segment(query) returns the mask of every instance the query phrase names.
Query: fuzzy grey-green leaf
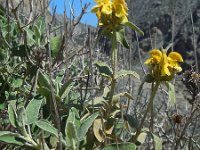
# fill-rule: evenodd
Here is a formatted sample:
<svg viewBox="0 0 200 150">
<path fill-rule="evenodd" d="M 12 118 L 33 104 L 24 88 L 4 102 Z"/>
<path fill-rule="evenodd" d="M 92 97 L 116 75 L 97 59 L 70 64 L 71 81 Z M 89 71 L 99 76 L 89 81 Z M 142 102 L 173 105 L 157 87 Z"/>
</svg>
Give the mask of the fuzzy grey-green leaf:
<svg viewBox="0 0 200 150">
<path fill-rule="evenodd" d="M 27 124 L 31 124 L 35 122 L 35 120 L 36 122 L 39 114 L 39 112 L 42 102 L 42 100 L 40 100 L 32 99 L 29 103 L 26 109 L 27 119 L 26 125 Z"/>
<path fill-rule="evenodd" d="M 38 77 L 38 81 L 40 86 L 42 87 L 43 86 L 48 89 L 50 89 L 50 85 L 49 80 L 47 75 L 42 73 L 43 72 L 39 72 Z"/>
<path fill-rule="evenodd" d="M 95 65 L 99 70 L 100 74 L 106 77 L 112 78 L 111 77 L 113 73 L 112 69 L 105 63 L 103 62 L 96 62 Z"/>
<path fill-rule="evenodd" d="M 66 82 L 61 88 L 59 92 L 59 96 L 62 98 L 63 98 L 67 97 L 70 91 L 73 87 L 74 83 L 72 80 L 70 80 Z"/>
<path fill-rule="evenodd" d="M 126 40 L 124 32 L 124 29 L 122 29 L 117 32 L 116 33 L 117 41 L 121 43 L 125 48 L 129 49 L 130 48 L 129 45 Z"/>
<path fill-rule="evenodd" d="M 20 145 L 20 146 L 24 145 L 25 141 L 19 138 L 21 136 L 19 134 L 10 132 L 11 131 L 0 131 L 0 141 L 3 142 L 10 144 L 13 144 Z"/>
<path fill-rule="evenodd" d="M 127 70 L 121 70 L 117 72 L 115 78 L 118 79 L 124 77 L 128 75 L 130 75 L 137 78 L 138 79 L 140 79 L 139 73 L 138 75 L 135 71 Z"/>
<path fill-rule="evenodd" d="M 176 102 L 175 89 L 173 84 L 169 82 L 167 82 L 168 88 L 168 98 L 169 96 L 168 102 L 169 106 L 174 106 Z"/>
<path fill-rule="evenodd" d="M 72 147 L 74 148 L 72 149 L 76 149 L 76 144 L 78 139 L 77 134 L 77 130 L 75 125 L 73 125 L 75 124 L 71 122 L 67 122 L 66 125 L 65 132 L 66 136 L 66 140 L 67 144 L 71 146 Z"/>
<path fill-rule="evenodd" d="M 36 125 L 41 129 L 54 135 L 57 137 L 58 137 L 58 132 L 56 128 L 54 127 L 48 122 L 44 120 L 40 120 L 36 122 Z"/>
<path fill-rule="evenodd" d="M 21 127 L 25 126 L 27 121 L 27 117 L 26 112 L 24 107 L 22 107 L 18 109 L 17 112 L 17 123 L 19 127 Z"/>
<path fill-rule="evenodd" d="M 144 36 L 144 32 L 138 27 L 134 24 L 130 22 L 126 22 L 124 25 L 139 33 Z"/>
<path fill-rule="evenodd" d="M 16 112 L 13 107 L 12 104 L 9 104 L 8 107 L 8 112 L 9 120 L 11 124 L 13 127 L 17 127 L 17 117 Z"/>
<path fill-rule="evenodd" d="M 139 121 L 131 115 L 127 114 L 125 116 L 128 122 L 131 127 L 137 129 L 139 126 Z"/>
<path fill-rule="evenodd" d="M 83 140 L 85 136 L 88 131 L 88 130 L 91 126 L 94 121 L 98 115 L 98 113 L 95 113 L 93 114 L 84 120 L 83 121 L 81 124 L 80 128 L 78 130 L 78 135 L 79 141 L 82 141 Z"/>
</svg>

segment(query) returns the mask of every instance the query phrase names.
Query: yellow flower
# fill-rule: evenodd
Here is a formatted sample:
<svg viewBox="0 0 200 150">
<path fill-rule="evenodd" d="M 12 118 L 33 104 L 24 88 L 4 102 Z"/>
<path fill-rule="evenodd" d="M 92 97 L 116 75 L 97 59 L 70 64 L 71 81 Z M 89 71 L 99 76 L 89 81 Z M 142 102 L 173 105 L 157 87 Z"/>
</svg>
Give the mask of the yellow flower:
<svg viewBox="0 0 200 150">
<path fill-rule="evenodd" d="M 152 66 L 151 67 L 151 73 L 155 78 L 164 77 L 173 77 L 174 74 L 178 72 L 181 72 L 182 70 L 181 65 L 180 67 L 179 62 L 183 62 L 183 58 L 182 57 L 179 53 L 175 52 L 170 52 L 168 56 L 167 56 L 166 52 L 155 49 L 151 51 L 150 52 L 151 57 L 144 62 L 144 64 Z"/>
<path fill-rule="evenodd" d="M 166 53 L 163 52 L 162 54 L 161 61 L 159 65 L 159 67 L 161 70 L 161 76 L 166 76 L 164 75 L 170 76 L 171 74 L 168 67 L 169 67 L 168 60 Z"/>
<path fill-rule="evenodd" d="M 128 17 L 127 19 L 128 13 L 127 15 L 128 8 L 126 3 L 125 0 L 112 0 L 114 1 L 108 0 L 95 0 L 96 3 L 97 1 L 97 5 L 96 5 L 92 8 L 92 12 L 96 13 L 96 15 L 98 18 L 98 22 L 100 26 L 106 26 L 110 28 L 108 29 L 112 29 L 115 25 L 115 27 L 126 22 L 128 22 Z"/>
<path fill-rule="evenodd" d="M 124 14 L 122 15 L 127 15 L 128 8 L 126 2 L 123 0 L 113 0 L 113 4 L 116 12 L 117 10 L 117 8 L 121 7 L 122 11 L 121 9 L 122 12 L 119 12 Z M 118 5 L 118 6 L 117 7 L 117 5 Z M 119 6 L 120 5 L 122 6 Z"/>
<path fill-rule="evenodd" d="M 146 60 L 144 64 L 148 64 L 146 65 L 152 64 L 156 64 L 160 63 L 162 55 L 161 51 L 155 49 L 149 52 L 149 53 L 152 57 Z"/>
<path fill-rule="evenodd" d="M 179 53 L 175 52 L 171 52 L 171 54 L 170 52 L 168 56 L 169 68 L 176 70 L 177 72 L 181 72 L 182 70 L 181 65 L 180 67 L 179 62 L 183 62 L 183 58 L 182 57 Z"/>
<path fill-rule="evenodd" d="M 111 4 L 108 3 L 103 6 L 101 12 L 103 13 L 101 14 L 110 15 L 112 14 L 112 8 Z"/>
</svg>

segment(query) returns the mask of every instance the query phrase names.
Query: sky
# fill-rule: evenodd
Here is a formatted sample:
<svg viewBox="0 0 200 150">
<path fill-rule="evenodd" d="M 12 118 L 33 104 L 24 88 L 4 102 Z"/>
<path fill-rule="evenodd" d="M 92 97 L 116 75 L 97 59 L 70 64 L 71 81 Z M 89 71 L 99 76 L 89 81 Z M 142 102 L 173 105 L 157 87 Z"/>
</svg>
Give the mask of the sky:
<svg viewBox="0 0 200 150">
<path fill-rule="evenodd" d="M 82 0 L 82 4 L 84 4 L 82 5 L 90 3 L 89 8 L 88 6 L 87 12 L 83 17 L 81 21 L 82 23 L 87 24 L 94 26 L 97 26 L 97 18 L 95 14 L 93 13 L 91 13 L 91 9 L 95 4 L 94 0 Z M 72 1 L 74 0 L 53 0 L 52 0 L 50 4 L 51 10 L 56 6 L 57 6 L 56 13 L 59 14 L 63 14 L 64 12 L 64 1 L 65 1 L 66 5 L 67 16 L 69 17 L 70 11 L 70 5 L 72 5 Z M 74 1 L 73 5 L 75 16 L 78 16 L 80 14 L 81 10 L 81 5 L 80 0 L 75 0 Z"/>
</svg>

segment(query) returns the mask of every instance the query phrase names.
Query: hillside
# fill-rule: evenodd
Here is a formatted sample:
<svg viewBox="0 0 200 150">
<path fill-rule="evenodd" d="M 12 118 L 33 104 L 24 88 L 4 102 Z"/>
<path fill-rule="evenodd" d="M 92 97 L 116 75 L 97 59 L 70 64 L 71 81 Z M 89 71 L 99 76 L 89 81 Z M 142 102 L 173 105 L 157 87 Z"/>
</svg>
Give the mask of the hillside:
<svg viewBox="0 0 200 150">
<path fill-rule="evenodd" d="M 192 65 L 195 65 L 194 61 L 196 56 L 198 60 L 200 59 L 200 33 L 199 35 L 200 29 L 200 0 L 184 0 L 186 1 L 180 0 L 146 0 L 140 1 L 142 0 L 127 0 L 129 8 L 129 19 L 138 25 L 145 32 L 145 36 L 140 38 L 140 47 L 142 51 L 148 51 L 153 48 L 158 48 L 163 47 L 165 48 L 168 44 L 172 43 L 173 38 L 173 49 L 181 53 L 187 61 L 185 67 L 188 68 Z M 200 60 L 197 67 L 200 68 Z M 194 53 L 194 48 L 197 52 L 197 54 Z M 134 32 L 133 37 L 135 41 Z"/>
</svg>

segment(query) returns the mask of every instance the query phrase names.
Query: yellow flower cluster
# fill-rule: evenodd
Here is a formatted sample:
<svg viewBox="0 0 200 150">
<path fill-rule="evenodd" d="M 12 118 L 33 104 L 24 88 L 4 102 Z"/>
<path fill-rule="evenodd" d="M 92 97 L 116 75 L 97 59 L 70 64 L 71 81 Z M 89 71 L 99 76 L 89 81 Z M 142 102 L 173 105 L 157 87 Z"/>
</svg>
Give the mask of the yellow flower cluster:
<svg viewBox="0 0 200 150">
<path fill-rule="evenodd" d="M 149 65 L 151 66 L 152 70 L 151 74 L 156 78 L 163 77 L 173 77 L 175 73 L 183 71 L 182 70 L 182 69 L 180 65 L 179 66 L 179 62 L 183 62 L 183 58 L 182 57 L 179 53 L 175 52 L 170 52 L 167 56 L 166 52 L 155 49 L 153 49 L 150 53 L 151 57 L 150 58 L 146 60 L 144 64 Z"/>
<path fill-rule="evenodd" d="M 127 16 L 129 15 L 127 13 L 128 9 L 127 5 L 125 1 L 126 0 L 111 0 L 113 1 L 107 0 L 95 0 L 96 3 L 97 1 L 97 5 L 96 5 L 92 8 L 92 12 L 96 13 L 96 15 L 98 18 L 98 22 L 100 26 L 106 26 L 112 28 L 114 27 L 112 26 L 118 26 L 116 25 L 125 24 L 123 23 L 128 22 Z"/>
</svg>

